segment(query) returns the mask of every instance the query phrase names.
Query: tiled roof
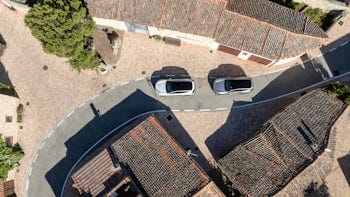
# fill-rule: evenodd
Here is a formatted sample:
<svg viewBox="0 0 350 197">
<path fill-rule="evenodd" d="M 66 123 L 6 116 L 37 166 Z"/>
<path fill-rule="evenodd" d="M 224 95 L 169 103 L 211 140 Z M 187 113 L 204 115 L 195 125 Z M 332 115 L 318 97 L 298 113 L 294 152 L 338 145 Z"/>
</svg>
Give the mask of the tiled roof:
<svg viewBox="0 0 350 197">
<path fill-rule="evenodd" d="M 124 1 L 126 0 L 87 0 L 89 11 L 92 16 L 102 18 L 106 18 L 161 28 L 204 36 L 216 39 L 219 43 L 263 56 L 272 59 L 280 59 L 293 57 L 313 48 L 321 45 L 320 38 L 327 37 L 326 33 L 308 18 L 304 15 L 293 10 L 274 3 L 267 0 L 161 0 L 149 0 L 146 2 L 140 2 L 136 0 Z M 295 42 L 304 44 L 284 44 Z"/>
<path fill-rule="evenodd" d="M 229 0 L 226 8 L 231 11 L 239 14 L 247 16 L 269 23 L 287 30 L 298 34 L 302 34 L 319 37 L 327 37 L 326 33 L 306 16 L 292 9 L 282 6 L 270 1 L 266 0 Z"/>
<path fill-rule="evenodd" d="M 158 26 L 161 19 L 162 9 L 165 3 L 165 1 L 161 0 L 149 0 L 145 1 L 135 0 L 118 0 L 118 2 L 119 2 L 117 15 L 115 16 L 117 20 L 136 23 L 137 24 L 153 26 Z"/>
<path fill-rule="evenodd" d="M 115 184 L 115 180 L 118 178 L 116 169 L 109 153 L 106 148 L 97 155 L 86 163 L 73 174 L 72 177 L 73 180 L 76 185 L 75 187 L 78 189 L 80 194 L 89 194 L 92 196 L 102 196 L 103 192 L 105 192 L 112 188 Z"/>
<path fill-rule="evenodd" d="M 222 11 L 226 3 L 222 0 L 189 0 L 185 1 L 183 0 L 179 2 L 179 0 L 166 0 L 164 4 L 163 12 L 162 16 L 161 21 L 158 27 L 175 30 L 181 32 L 189 33 L 208 37 L 212 37 L 215 32 L 215 27 L 219 20 Z"/>
<path fill-rule="evenodd" d="M 185 152 L 172 138 L 165 130 L 162 125 L 158 122 L 154 116 L 151 116 L 124 135 L 110 146 L 119 162 L 125 166 L 128 166 L 149 197 L 150 196 L 184 196 L 192 194 L 209 183 L 209 179 L 201 169 L 189 158 Z"/>
<path fill-rule="evenodd" d="M 344 104 L 340 101 L 332 98 L 322 91 L 318 90 L 310 93 L 302 97 L 269 120 L 263 127 L 260 133 L 249 141 L 239 145 L 219 161 L 219 163 L 224 172 L 230 179 L 235 187 L 243 193 L 249 195 L 272 195 L 278 191 L 292 179 L 304 168 L 316 158 L 320 154 L 327 144 L 328 137 L 331 127 L 344 108 Z"/>
</svg>

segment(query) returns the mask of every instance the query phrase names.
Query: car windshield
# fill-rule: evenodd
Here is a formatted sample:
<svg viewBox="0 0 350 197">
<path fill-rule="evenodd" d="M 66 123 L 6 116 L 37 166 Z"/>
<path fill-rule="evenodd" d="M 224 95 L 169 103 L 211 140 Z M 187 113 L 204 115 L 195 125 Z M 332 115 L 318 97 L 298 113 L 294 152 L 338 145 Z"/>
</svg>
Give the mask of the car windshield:
<svg viewBox="0 0 350 197">
<path fill-rule="evenodd" d="M 182 92 L 187 90 L 191 90 L 192 88 L 192 83 L 190 82 L 181 82 L 167 81 L 166 84 L 166 90 L 168 93 L 178 91 L 182 91 Z"/>
<path fill-rule="evenodd" d="M 227 91 L 231 90 L 240 89 L 244 89 L 251 88 L 251 80 L 225 80 L 225 88 Z"/>
</svg>

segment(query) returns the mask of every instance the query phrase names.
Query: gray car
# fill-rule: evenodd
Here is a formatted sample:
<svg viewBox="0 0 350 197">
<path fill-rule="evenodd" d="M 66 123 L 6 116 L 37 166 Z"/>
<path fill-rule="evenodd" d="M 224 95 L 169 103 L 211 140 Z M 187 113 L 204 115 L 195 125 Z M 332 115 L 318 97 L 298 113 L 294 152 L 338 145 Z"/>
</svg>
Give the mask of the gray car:
<svg viewBox="0 0 350 197">
<path fill-rule="evenodd" d="M 213 85 L 213 89 L 215 93 L 220 95 L 222 94 L 226 94 L 231 92 L 234 93 L 246 93 L 251 92 L 253 88 L 253 84 L 251 78 L 243 77 L 237 77 L 235 78 L 219 78 L 214 81 Z"/>
<path fill-rule="evenodd" d="M 160 96 L 166 96 L 185 95 L 193 95 L 193 94 L 195 90 L 195 84 L 193 80 L 189 79 L 161 79 L 157 81 L 155 85 L 155 92 Z"/>
</svg>

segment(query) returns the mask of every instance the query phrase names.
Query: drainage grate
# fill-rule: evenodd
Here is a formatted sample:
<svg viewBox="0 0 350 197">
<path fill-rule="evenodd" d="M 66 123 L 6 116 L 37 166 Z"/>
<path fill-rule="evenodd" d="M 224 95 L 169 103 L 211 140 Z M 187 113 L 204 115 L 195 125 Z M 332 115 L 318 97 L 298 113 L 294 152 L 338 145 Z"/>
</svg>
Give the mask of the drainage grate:
<svg viewBox="0 0 350 197">
<path fill-rule="evenodd" d="M 168 115 L 167 118 L 168 121 L 170 121 L 174 118 L 170 115 Z"/>
</svg>

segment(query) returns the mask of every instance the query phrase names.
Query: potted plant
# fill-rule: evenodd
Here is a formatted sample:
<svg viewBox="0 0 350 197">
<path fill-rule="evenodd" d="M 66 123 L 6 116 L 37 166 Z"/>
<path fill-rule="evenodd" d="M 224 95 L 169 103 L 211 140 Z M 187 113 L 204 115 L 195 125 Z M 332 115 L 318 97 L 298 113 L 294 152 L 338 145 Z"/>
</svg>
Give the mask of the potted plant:
<svg viewBox="0 0 350 197">
<path fill-rule="evenodd" d="M 105 64 L 103 63 L 101 63 L 98 67 L 98 73 L 102 75 L 106 75 L 108 72 L 108 70 Z"/>
</svg>

